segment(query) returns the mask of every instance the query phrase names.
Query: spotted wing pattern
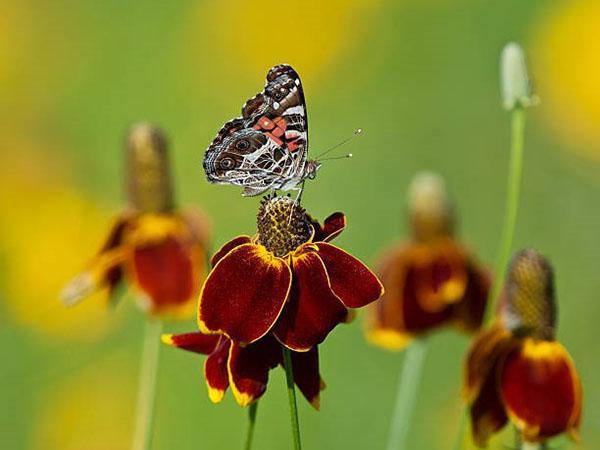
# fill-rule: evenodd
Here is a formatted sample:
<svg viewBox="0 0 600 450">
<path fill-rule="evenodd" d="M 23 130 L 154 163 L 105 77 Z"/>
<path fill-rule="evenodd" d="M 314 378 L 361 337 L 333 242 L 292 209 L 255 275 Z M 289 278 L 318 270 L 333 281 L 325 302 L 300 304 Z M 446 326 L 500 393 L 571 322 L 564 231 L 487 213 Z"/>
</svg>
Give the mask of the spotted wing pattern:
<svg viewBox="0 0 600 450">
<path fill-rule="evenodd" d="M 258 195 L 268 190 L 280 189 L 285 190 L 293 189 L 303 180 L 311 175 L 312 164 L 307 164 L 308 141 L 306 108 L 301 81 L 295 70 L 290 65 L 279 65 L 269 69 L 264 90 L 246 102 L 242 108 L 242 116 L 231 120 L 223 126 L 205 153 L 203 164 L 208 181 L 212 183 L 244 186 L 243 195 L 248 196 Z"/>
</svg>

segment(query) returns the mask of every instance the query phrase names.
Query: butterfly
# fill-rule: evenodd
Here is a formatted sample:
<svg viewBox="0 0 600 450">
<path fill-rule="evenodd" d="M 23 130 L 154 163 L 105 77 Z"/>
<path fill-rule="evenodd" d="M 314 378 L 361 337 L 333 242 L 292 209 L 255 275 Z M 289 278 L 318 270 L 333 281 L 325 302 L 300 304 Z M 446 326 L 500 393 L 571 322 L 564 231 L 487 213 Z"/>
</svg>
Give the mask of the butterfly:
<svg viewBox="0 0 600 450">
<path fill-rule="evenodd" d="M 227 122 L 220 130 L 206 151 L 203 160 L 203 167 L 209 182 L 217 184 L 230 184 L 244 187 L 242 196 L 257 196 L 269 190 L 298 190 L 301 194 L 304 181 L 315 177 L 322 164 L 317 161 L 307 159 L 308 147 L 308 122 L 303 88 L 299 75 L 291 66 L 283 64 L 274 66 L 268 71 L 264 90 L 247 101 L 242 108 L 242 115 Z"/>
</svg>

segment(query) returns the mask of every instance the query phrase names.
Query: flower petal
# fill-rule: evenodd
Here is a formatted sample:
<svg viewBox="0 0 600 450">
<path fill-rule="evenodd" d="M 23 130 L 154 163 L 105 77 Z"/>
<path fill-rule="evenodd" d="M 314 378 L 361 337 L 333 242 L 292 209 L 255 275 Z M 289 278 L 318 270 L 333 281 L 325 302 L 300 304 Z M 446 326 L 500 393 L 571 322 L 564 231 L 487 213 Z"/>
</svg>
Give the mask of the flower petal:
<svg viewBox="0 0 600 450">
<path fill-rule="evenodd" d="M 419 281 L 415 269 L 410 266 L 406 268 L 405 277 L 403 281 L 401 298 L 397 299 L 402 308 L 403 326 L 408 332 L 416 334 L 426 332 L 432 329 L 448 323 L 452 317 L 452 307 L 450 304 L 444 309 L 434 312 L 424 310 L 418 300 L 417 289 Z"/>
<path fill-rule="evenodd" d="M 228 363 L 228 370 L 230 383 L 235 399 L 240 406 L 247 406 L 255 401 L 262 396 L 267 387 L 269 371 L 280 363 L 282 359 L 281 345 L 273 338 L 269 335 L 254 343 L 243 347 L 235 343 L 232 344 L 229 354 Z"/>
<path fill-rule="evenodd" d="M 192 352 L 206 355 L 210 355 L 215 349 L 220 340 L 220 336 L 211 334 L 204 334 L 200 332 L 192 332 L 190 333 L 180 334 L 176 335 L 172 334 L 163 334 L 161 337 L 162 342 L 168 345 Z"/>
<path fill-rule="evenodd" d="M 468 272 L 468 279 L 463 299 L 454 306 L 454 314 L 457 324 L 462 328 L 468 331 L 472 331 L 476 330 L 481 326 L 487 304 L 491 283 L 489 273 L 485 270 L 476 267 L 475 263 L 471 263 Z"/>
<path fill-rule="evenodd" d="M 320 391 L 324 389 L 325 385 L 320 376 L 319 369 L 319 359 L 317 345 L 307 352 L 291 352 L 293 373 L 295 383 L 304 396 L 315 409 L 319 410 L 320 404 L 320 398 L 319 400 Z"/>
<path fill-rule="evenodd" d="M 472 402 L 478 395 L 485 381 L 490 375 L 491 370 L 499 361 L 505 357 L 515 343 L 510 332 L 498 324 L 496 324 L 483 332 L 474 340 L 468 352 L 465 365 L 463 385 L 463 396 L 468 402 Z"/>
<path fill-rule="evenodd" d="M 316 252 L 307 252 L 292 258 L 293 268 L 293 279 L 290 297 L 282 313 L 274 327 L 273 331 L 278 340 L 289 348 L 296 351 L 306 351 L 324 340 L 332 329 L 347 318 L 347 310 L 331 289 L 324 264 L 319 257 Z"/>
<path fill-rule="evenodd" d="M 112 250 L 120 246 L 123 240 L 123 236 L 128 225 L 129 214 L 123 213 L 116 221 L 113 226 L 109 235 L 100 252 L 101 254 Z M 106 271 L 103 280 L 108 284 L 109 292 L 109 296 L 112 296 L 123 277 L 123 271 L 120 264 L 116 264 L 109 267 Z"/>
<path fill-rule="evenodd" d="M 346 218 L 344 214 L 340 212 L 336 212 L 326 218 L 322 227 L 317 221 L 313 220 L 312 223 L 315 230 L 315 235 L 313 241 L 318 242 L 322 241 L 325 242 L 329 242 L 339 235 L 346 228 Z"/>
<path fill-rule="evenodd" d="M 553 341 L 539 341 L 527 338 L 521 346 L 510 353 L 502 369 L 501 378 L 501 394 L 511 420 L 522 430 L 524 439 L 528 441 L 539 441 L 566 432 L 570 432 L 578 426 L 581 410 L 581 390 L 579 378 L 569 355 L 560 343 Z"/>
<path fill-rule="evenodd" d="M 161 241 L 148 243 L 135 248 L 130 266 L 131 271 L 138 287 L 148 298 L 150 302 L 148 306 L 151 312 L 156 313 L 166 312 L 175 308 L 185 306 L 194 296 L 198 289 L 199 281 L 192 254 L 192 249 L 188 242 L 173 235 L 169 235 Z"/>
<path fill-rule="evenodd" d="M 474 401 L 471 405 L 470 410 L 472 436 L 475 443 L 480 447 L 485 447 L 491 435 L 503 428 L 507 421 L 507 416 L 503 407 L 498 389 L 498 371 L 501 361 L 497 360 L 490 368 Z"/>
<path fill-rule="evenodd" d="M 417 295 L 420 305 L 425 311 L 435 313 L 443 309 L 449 304 L 459 302 L 463 297 L 467 282 L 465 258 L 452 246 L 432 250 L 425 263 L 415 263 L 414 267 L 417 280 Z M 430 249 L 422 249 L 428 253 Z"/>
<path fill-rule="evenodd" d="M 232 344 L 230 340 L 222 337 L 215 349 L 206 360 L 204 366 L 204 373 L 208 391 L 209 399 L 214 403 L 219 403 L 222 399 L 226 390 L 229 385 L 228 368 L 227 364 L 228 358 Z"/>
<path fill-rule="evenodd" d="M 105 242 L 96 256 L 89 265 L 88 269 L 74 277 L 63 289 L 60 294 L 61 299 L 66 306 L 71 306 L 76 304 L 94 292 L 108 286 L 109 301 L 113 301 L 113 296 L 123 277 L 123 272 L 122 263 L 126 260 L 128 255 L 127 248 L 122 245 L 124 235 L 129 224 L 130 215 L 124 212 L 114 223 Z"/>
<path fill-rule="evenodd" d="M 275 257 L 262 246 L 253 244 L 243 244 L 232 250 L 216 264 L 206 280 L 200 296 L 199 309 L 199 326 L 201 331 L 209 333 L 222 332 L 235 341 L 245 343 L 254 342 L 266 334 L 278 318 L 289 294 L 291 283 L 291 271 L 285 260 Z"/>
<path fill-rule="evenodd" d="M 404 349 L 413 337 L 405 330 L 403 319 L 402 302 L 403 297 L 404 279 L 406 275 L 403 255 L 405 255 L 405 246 L 399 245 L 388 250 L 378 262 L 378 273 L 385 287 L 385 292 L 379 301 L 371 304 L 367 307 L 366 322 L 366 337 L 369 342 L 388 350 L 398 351 Z"/>
<path fill-rule="evenodd" d="M 246 244 L 251 242 L 251 238 L 246 235 L 241 235 L 231 240 L 226 243 L 212 256 L 211 261 L 211 265 L 214 267 L 218 262 L 220 260 L 228 253 L 235 248 L 241 245 Z"/>
<path fill-rule="evenodd" d="M 328 243 L 320 242 L 317 243 L 318 253 L 326 268 L 329 277 L 332 290 L 340 299 L 344 305 L 350 308 L 357 308 L 362 307 L 380 298 L 384 292 L 383 286 L 376 276 L 360 261 L 348 253 Z"/>
<path fill-rule="evenodd" d="M 380 327 L 373 325 L 366 331 L 366 338 L 370 343 L 391 351 L 400 351 L 406 348 L 408 344 L 412 341 L 413 337 L 411 334 L 399 331 L 395 329 Z"/>
</svg>

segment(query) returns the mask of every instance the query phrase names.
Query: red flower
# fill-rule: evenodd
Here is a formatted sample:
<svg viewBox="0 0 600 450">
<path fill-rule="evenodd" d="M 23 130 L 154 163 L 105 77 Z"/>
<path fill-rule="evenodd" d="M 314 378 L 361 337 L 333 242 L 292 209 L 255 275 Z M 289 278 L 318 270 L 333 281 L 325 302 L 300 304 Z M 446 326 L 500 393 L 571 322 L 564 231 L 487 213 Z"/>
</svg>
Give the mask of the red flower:
<svg viewBox="0 0 600 450">
<path fill-rule="evenodd" d="M 212 258 L 213 267 L 202 289 L 199 305 L 199 327 L 203 333 L 222 333 L 237 343 L 247 344 L 255 342 L 270 332 L 283 344 L 294 351 L 308 351 L 323 340 L 336 325 L 347 320 L 349 316 L 348 308 L 359 308 L 376 300 L 383 294 L 383 287 L 377 278 L 362 262 L 328 242 L 345 228 L 345 218 L 340 212 L 330 216 L 322 227 L 306 214 L 304 210 L 288 197 L 271 197 L 263 201 L 258 216 L 258 232 L 256 237 L 240 236 L 227 243 Z"/>
<path fill-rule="evenodd" d="M 428 174 L 417 176 L 411 187 L 410 204 L 413 238 L 406 243 L 393 248 L 381 259 L 379 272 L 386 291 L 380 302 L 370 307 L 367 322 L 367 339 L 373 343 L 392 350 L 402 349 L 412 338 L 444 325 L 453 324 L 470 331 L 480 327 L 485 308 L 490 284 L 486 271 L 480 267 L 471 255 L 453 236 L 454 222 L 453 212 L 443 186 L 443 181 L 436 176 Z"/>
<path fill-rule="evenodd" d="M 495 323 L 491 328 L 481 333 L 472 345 L 467 358 L 464 385 L 464 394 L 469 403 L 474 440 L 480 446 L 485 446 L 490 436 L 504 427 L 509 419 L 522 431 L 523 440 L 531 442 L 542 442 L 553 436 L 566 432 L 575 435 L 580 422 L 582 393 L 578 374 L 568 353 L 554 337 L 555 321 L 555 306 L 553 272 L 549 262 L 534 250 L 523 250 L 514 257 Z"/>
<path fill-rule="evenodd" d="M 231 386 L 235 399 L 240 406 L 247 406 L 262 396 L 267 388 L 269 371 L 282 363 L 282 349 L 280 344 L 272 335 L 268 335 L 252 344 L 242 346 L 223 335 L 207 334 L 195 332 L 178 335 L 163 335 L 163 343 L 197 353 L 208 355 L 204 365 L 204 372 L 210 400 L 216 404 L 221 401 L 227 388 Z M 319 393 L 325 387 L 319 373 L 318 350 L 316 346 L 307 352 L 292 352 L 293 375 L 296 384 L 307 400 L 317 409 L 319 408 Z"/>
<path fill-rule="evenodd" d="M 152 314 L 184 315 L 191 312 L 194 305 L 192 301 L 197 294 L 206 270 L 205 266 L 208 231 L 207 221 L 201 213 L 194 211 L 176 212 L 173 207 L 166 151 L 166 143 L 160 131 L 143 123 L 132 129 L 128 141 L 129 196 L 131 207 L 119 216 L 100 251 L 85 270 L 70 282 L 62 292 L 63 301 L 69 305 L 74 304 L 93 291 L 106 288 L 111 295 L 124 278 L 135 288 L 144 308 Z"/>
</svg>

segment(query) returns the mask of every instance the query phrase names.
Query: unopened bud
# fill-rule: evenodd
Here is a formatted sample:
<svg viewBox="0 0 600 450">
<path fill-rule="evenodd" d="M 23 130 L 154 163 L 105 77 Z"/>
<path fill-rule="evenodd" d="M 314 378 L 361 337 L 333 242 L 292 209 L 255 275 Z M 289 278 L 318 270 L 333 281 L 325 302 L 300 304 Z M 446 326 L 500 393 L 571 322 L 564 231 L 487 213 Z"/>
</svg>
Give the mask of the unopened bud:
<svg viewBox="0 0 600 450">
<path fill-rule="evenodd" d="M 532 88 L 527 68 L 525 55 L 520 45 L 514 42 L 510 42 L 504 48 L 502 52 L 501 59 L 500 75 L 501 79 L 501 88 L 504 107 L 508 110 L 512 110 L 516 107 L 528 107 L 537 104 L 538 98 L 532 92 Z"/>
</svg>

